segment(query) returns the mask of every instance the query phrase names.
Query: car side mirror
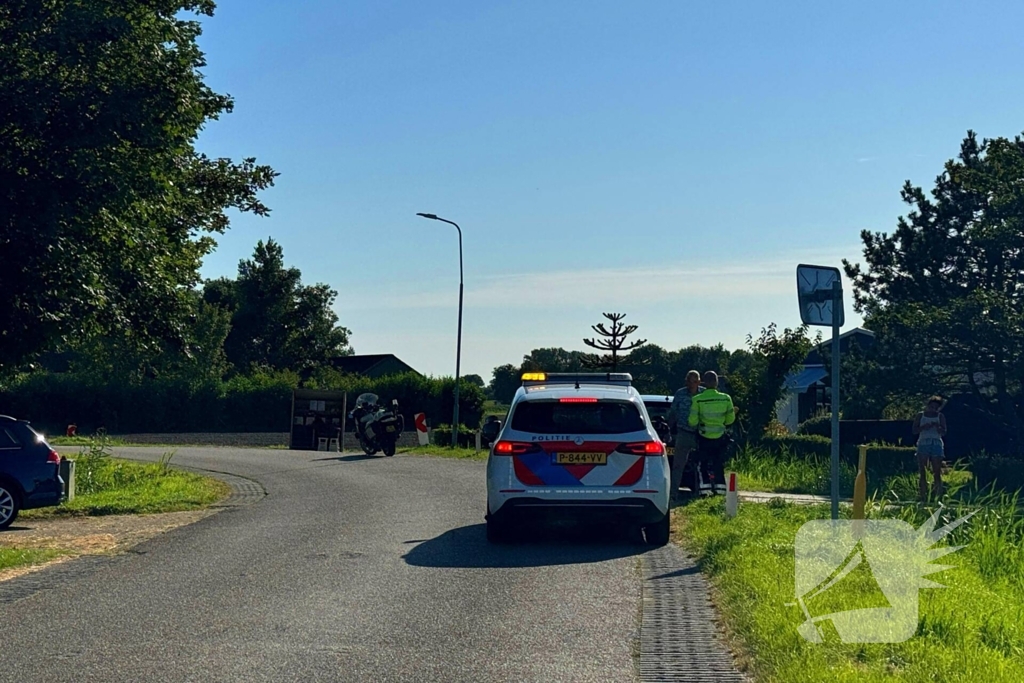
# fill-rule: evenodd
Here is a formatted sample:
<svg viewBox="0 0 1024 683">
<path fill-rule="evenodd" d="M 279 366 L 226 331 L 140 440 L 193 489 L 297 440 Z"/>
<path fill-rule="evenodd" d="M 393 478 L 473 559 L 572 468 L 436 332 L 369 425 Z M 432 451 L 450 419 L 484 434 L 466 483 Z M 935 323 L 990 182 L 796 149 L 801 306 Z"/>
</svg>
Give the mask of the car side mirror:
<svg viewBox="0 0 1024 683">
<path fill-rule="evenodd" d="M 489 440 L 496 438 L 501 429 L 501 422 L 499 421 L 485 423 L 481 428 L 481 435 Z"/>
</svg>

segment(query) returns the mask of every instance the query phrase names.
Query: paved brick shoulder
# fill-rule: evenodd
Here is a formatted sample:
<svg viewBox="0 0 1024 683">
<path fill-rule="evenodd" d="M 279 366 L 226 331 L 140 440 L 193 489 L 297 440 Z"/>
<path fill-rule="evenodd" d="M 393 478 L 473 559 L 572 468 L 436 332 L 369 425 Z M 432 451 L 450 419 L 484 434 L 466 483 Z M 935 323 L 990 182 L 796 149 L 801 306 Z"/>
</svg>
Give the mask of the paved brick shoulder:
<svg viewBox="0 0 1024 683">
<path fill-rule="evenodd" d="M 721 640 L 717 625 L 717 615 L 709 597 L 709 586 L 693 559 L 677 546 L 671 544 L 643 555 L 643 596 L 640 665 L 641 683 L 656 683 L 672 681 L 685 681 L 695 683 L 743 683 L 748 680 L 735 666 L 732 655 Z"/>
</svg>

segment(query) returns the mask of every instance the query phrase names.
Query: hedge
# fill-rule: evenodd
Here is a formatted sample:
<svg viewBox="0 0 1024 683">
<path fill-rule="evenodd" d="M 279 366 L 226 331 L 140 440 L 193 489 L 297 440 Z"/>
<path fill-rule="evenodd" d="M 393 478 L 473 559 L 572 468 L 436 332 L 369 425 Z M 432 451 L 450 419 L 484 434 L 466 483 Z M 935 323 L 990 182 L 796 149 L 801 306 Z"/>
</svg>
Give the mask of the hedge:
<svg viewBox="0 0 1024 683">
<path fill-rule="evenodd" d="M 984 455 L 979 455 L 971 458 L 969 467 L 980 489 L 994 484 L 997 488 L 1009 491 L 1018 491 L 1024 488 L 1024 464 L 1019 459 Z"/>
<path fill-rule="evenodd" d="M 874 444 L 869 447 L 867 462 L 869 472 L 884 476 L 917 472 L 915 448 Z M 812 457 L 828 460 L 831 456 L 831 440 L 825 437 L 810 435 L 788 435 L 786 436 L 767 436 L 761 439 L 760 445 L 770 450 L 780 451 L 784 449 L 790 453 L 799 457 Z M 854 466 L 859 463 L 859 449 L 857 445 L 843 444 L 840 450 L 841 459 Z"/>
<path fill-rule="evenodd" d="M 968 461 L 968 467 L 980 489 L 995 484 L 997 488 L 1009 491 L 1024 490 L 1024 464 L 1019 459 L 982 454 L 972 456 Z M 901 447 L 875 444 L 868 447 L 867 468 L 869 473 L 882 476 L 917 473 L 916 449 L 912 447 Z M 828 438 L 810 435 L 766 437 L 761 440 L 760 445 L 770 450 L 778 451 L 785 450 L 796 456 L 829 459 L 831 455 L 831 442 Z M 859 451 L 856 445 L 843 445 L 840 452 L 841 459 L 855 466 L 858 462 Z"/>
<path fill-rule="evenodd" d="M 225 381 L 194 384 L 175 378 L 150 379 L 134 385 L 64 373 L 34 373 L 20 378 L 0 392 L 0 413 L 31 421 L 38 429 L 51 433 L 63 433 L 67 424 L 76 423 L 79 433 L 91 433 L 102 427 L 112 434 L 180 432 L 284 432 L 289 430 L 292 391 L 300 385 L 300 377 L 295 373 L 285 371 L 238 376 Z M 441 423 L 452 415 L 454 382 L 451 378 L 431 378 L 412 373 L 375 379 L 326 371 L 305 383 L 314 388 L 347 391 L 350 408 L 360 393 L 375 392 L 386 402 L 397 398 L 409 429 L 413 425 L 412 414 L 425 411 L 431 423 Z M 480 387 L 460 381 L 460 420 L 468 425 L 479 425 L 485 399 Z"/>
</svg>

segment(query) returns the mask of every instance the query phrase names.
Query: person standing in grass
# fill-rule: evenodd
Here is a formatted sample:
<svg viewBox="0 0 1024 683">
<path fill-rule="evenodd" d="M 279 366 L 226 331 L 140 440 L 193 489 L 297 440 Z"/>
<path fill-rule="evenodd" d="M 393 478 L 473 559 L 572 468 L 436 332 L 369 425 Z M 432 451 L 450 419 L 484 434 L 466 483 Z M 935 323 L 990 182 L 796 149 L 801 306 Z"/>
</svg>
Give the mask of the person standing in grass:
<svg viewBox="0 0 1024 683">
<path fill-rule="evenodd" d="M 674 451 L 671 469 L 671 484 L 670 493 L 672 502 L 678 502 L 682 475 L 690 455 L 697 445 L 697 433 L 695 428 L 689 426 L 688 421 L 694 396 L 705 390 L 700 385 L 700 375 L 698 371 L 692 370 L 687 373 L 685 380 L 685 385 L 676 392 L 669 410 L 668 421 L 675 434 Z"/>
<path fill-rule="evenodd" d="M 935 396 L 928 400 L 924 410 L 916 416 L 913 426 L 913 433 L 918 435 L 917 448 L 917 458 L 919 469 L 919 495 L 922 501 L 926 501 L 928 492 L 926 474 L 929 468 L 933 474 L 933 495 L 937 498 L 942 495 L 942 484 L 941 473 L 944 456 L 944 437 L 947 431 L 945 416 L 940 412 L 943 405 L 942 398 Z"/>
<path fill-rule="evenodd" d="M 727 428 L 735 422 L 737 412 L 729 395 L 718 391 L 719 379 L 715 371 L 706 371 L 703 377 L 705 391 L 693 397 L 690 413 L 688 419 L 688 425 L 697 430 L 698 449 L 701 454 L 705 480 L 711 481 L 713 475 L 715 493 L 726 493 L 724 470 L 726 450 L 731 441 L 726 437 Z"/>
</svg>

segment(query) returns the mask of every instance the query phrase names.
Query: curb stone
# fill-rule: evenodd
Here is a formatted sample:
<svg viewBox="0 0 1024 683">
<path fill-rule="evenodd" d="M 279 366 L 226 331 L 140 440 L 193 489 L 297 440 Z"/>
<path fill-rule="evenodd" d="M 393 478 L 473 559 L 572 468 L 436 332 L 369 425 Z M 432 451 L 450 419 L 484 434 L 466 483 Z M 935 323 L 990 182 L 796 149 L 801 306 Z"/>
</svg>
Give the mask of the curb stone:
<svg viewBox="0 0 1024 683">
<path fill-rule="evenodd" d="M 695 683 L 746 683 L 748 679 L 735 667 L 732 655 L 721 640 L 717 624 L 717 614 L 710 600 L 708 584 L 694 561 L 679 547 L 671 543 L 643 555 L 643 587 L 640 668 L 640 682 L 645 683 L 659 683 L 673 681 L 685 681 Z"/>
<path fill-rule="evenodd" d="M 10 604 L 29 597 L 40 591 L 63 587 L 72 582 L 88 576 L 106 566 L 123 561 L 132 550 L 128 549 L 127 554 L 109 555 L 82 555 L 0 583 L 0 605 Z M 213 509 L 240 507 L 250 505 L 259 501 L 266 495 L 265 489 L 256 481 L 234 475 L 188 467 L 179 467 L 223 481 L 231 486 L 233 492 L 224 500 L 209 507 Z"/>
<path fill-rule="evenodd" d="M 231 494 L 224 500 L 208 506 L 215 509 L 247 506 L 257 502 L 267 495 L 265 488 L 257 481 L 228 473 L 172 464 L 171 466 L 178 469 L 189 471 L 228 483 L 232 490 Z"/>
</svg>

